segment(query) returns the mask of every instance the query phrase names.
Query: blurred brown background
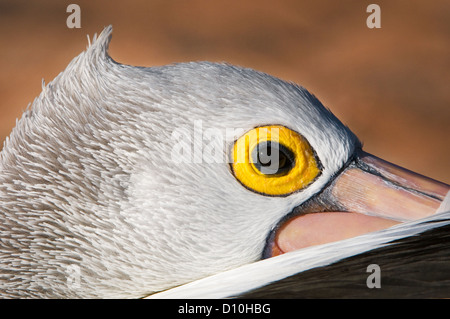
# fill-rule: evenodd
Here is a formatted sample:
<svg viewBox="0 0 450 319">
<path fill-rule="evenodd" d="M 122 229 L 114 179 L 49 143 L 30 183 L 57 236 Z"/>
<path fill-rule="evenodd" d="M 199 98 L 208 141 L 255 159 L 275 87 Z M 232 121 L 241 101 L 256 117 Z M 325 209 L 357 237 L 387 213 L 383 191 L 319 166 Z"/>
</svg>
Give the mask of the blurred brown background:
<svg viewBox="0 0 450 319">
<path fill-rule="evenodd" d="M 450 1 L 355 0 L 289 1 L 242 0 L 216 1 L 198 0 L 104 1 L 36 1 L 0 0 L 0 141 L 1 145 L 26 107 L 40 93 L 42 78 L 47 83 L 66 67 L 69 61 L 87 47 L 87 35 L 101 32 L 104 26 L 112 24 L 114 29 L 110 52 L 113 59 L 124 64 L 147 66 L 195 60 L 225 61 L 259 70 L 302 85 L 312 92 L 361 138 L 367 151 L 428 176 L 450 183 Z M 67 7 L 71 2 L 81 6 L 81 29 L 70 29 L 66 27 Z M 368 29 L 366 8 L 371 2 L 381 6 L 381 29 Z"/>
</svg>

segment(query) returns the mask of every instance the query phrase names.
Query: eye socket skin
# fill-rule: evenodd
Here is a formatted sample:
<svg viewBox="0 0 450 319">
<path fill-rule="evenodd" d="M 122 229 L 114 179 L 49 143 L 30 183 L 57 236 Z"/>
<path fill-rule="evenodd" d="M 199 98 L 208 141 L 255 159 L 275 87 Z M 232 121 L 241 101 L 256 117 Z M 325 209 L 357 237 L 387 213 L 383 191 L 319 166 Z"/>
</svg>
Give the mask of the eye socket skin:
<svg viewBox="0 0 450 319">
<path fill-rule="evenodd" d="M 284 126 L 278 125 L 269 125 L 255 128 L 249 131 L 239 138 L 233 145 L 232 158 L 233 161 L 231 165 L 233 174 L 240 183 L 248 189 L 261 194 L 271 196 L 286 196 L 302 189 L 309 185 L 320 173 L 320 161 L 316 157 L 312 148 L 306 139 L 296 132 Z"/>
</svg>

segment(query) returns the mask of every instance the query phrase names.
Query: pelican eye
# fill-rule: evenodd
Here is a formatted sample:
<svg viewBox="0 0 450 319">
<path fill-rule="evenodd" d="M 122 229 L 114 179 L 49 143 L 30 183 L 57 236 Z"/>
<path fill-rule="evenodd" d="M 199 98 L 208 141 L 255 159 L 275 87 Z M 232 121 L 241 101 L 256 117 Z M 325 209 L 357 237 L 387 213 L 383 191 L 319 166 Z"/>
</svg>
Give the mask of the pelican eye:
<svg viewBox="0 0 450 319">
<path fill-rule="evenodd" d="M 275 196 L 285 196 L 305 188 L 314 181 L 316 177 L 320 175 L 320 161 L 316 156 L 311 146 L 305 138 L 298 133 L 286 127 L 279 125 L 273 125 L 254 128 L 246 133 L 235 141 L 232 151 L 232 162 L 231 166 L 232 172 L 236 179 L 244 186 L 250 190 L 264 195 Z"/>
<path fill-rule="evenodd" d="M 295 156 L 292 151 L 283 145 L 276 142 L 265 141 L 256 145 L 251 153 L 251 159 L 254 166 L 260 173 L 269 176 L 278 176 L 287 174 L 293 167 L 295 163 Z"/>
</svg>

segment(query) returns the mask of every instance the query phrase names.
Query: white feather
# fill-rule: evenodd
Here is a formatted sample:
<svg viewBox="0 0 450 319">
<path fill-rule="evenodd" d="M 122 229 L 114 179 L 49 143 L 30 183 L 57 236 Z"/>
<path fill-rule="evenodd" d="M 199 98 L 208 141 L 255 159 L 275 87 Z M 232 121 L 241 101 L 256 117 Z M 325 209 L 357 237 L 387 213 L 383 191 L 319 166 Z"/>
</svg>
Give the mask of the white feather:
<svg viewBox="0 0 450 319">
<path fill-rule="evenodd" d="M 228 298 L 236 296 L 285 278 L 313 268 L 325 266 L 349 257 L 354 256 L 373 249 L 391 245 L 393 241 L 407 237 L 417 235 L 427 230 L 450 224 L 450 211 L 419 220 L 403 223 L 387 229 L 327 244 L 309 247 L 260 261 L 202 279 L 149 296 L 148 299 L 159 299 L 164 298 L 168 299 L 183 298 L 193 299 L 200 298 Z"/>
</svg>

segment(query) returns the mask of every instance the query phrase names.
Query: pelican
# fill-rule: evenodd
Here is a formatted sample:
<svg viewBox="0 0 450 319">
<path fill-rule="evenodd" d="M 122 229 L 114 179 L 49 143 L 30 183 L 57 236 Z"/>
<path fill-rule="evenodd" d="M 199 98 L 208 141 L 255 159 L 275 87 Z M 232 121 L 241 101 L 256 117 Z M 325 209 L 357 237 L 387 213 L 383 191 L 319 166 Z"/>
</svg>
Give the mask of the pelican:
<svg viewBox="0 0 450 319">
<path fill-rule="evenodd" d="M 48 85 L 43 84 L 42 92 L 26 110 L 5 142 L 0 155 L 0 295 L 5 298 L 121 298 L 217 297 L 244 296 L 272 283 L 357 256 L 397 245 L 407 238 L 413 238 L 450 225 L 449 186 L 403 169 L 364 152 L 360 140 L 310 93 L 302 87 L 254 70 L 221 63 L 195 62 L 147 68 L 118 64 L 107 53 L 113 29 L 109 26 Z"/>
</svg>

